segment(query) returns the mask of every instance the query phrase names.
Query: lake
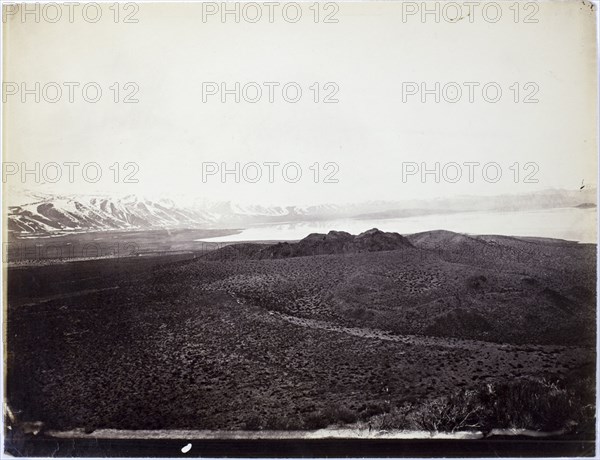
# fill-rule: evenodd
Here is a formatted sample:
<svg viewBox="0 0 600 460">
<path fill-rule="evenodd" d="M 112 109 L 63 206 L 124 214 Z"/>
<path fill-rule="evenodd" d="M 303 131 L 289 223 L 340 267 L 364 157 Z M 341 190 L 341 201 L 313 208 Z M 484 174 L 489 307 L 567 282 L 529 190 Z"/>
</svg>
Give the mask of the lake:
<svg viewBox="0 0 600 460">
<path fill-rule="evenodd" d="M 542 210 L 502 212 L 470 212 L 387 219 L 372 219 L 366 220 L 346 219 L 312 222 L 299 222 L 261 225 L 248 228 L 235 235 L 206 238 L 196 241 L 225 242 L 271 240 L 299 240 L 311 233 L 326 233 L 331 230 L 342 230 L 356 235 L 373 227 L 385 231 L 407 234 L 440 229 L 469 234 L 495 234 L 499 235 L 544 237 L 578 241 L 584 243 L 595 243 L 597 222 L 596 209 L 564 208 L 554 208 Z"/>
</svg>

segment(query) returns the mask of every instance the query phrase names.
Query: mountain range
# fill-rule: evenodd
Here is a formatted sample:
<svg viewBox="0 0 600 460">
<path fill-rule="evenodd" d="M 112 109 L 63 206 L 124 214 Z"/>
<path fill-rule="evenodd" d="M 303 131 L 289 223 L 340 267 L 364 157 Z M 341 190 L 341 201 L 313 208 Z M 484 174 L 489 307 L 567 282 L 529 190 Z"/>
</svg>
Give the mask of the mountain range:
<svg viewBox="0 0 600 460">
<path fill-rule="evenodd" d="M 264 224 L 313 221 L 345 218 L 364 219 L 382 219 L 470 211 L 510 211 L 580 206 L 596 206 L 596 189 L 572 190 L 558 190 L 554 189 L 530 194 L 491 196 L 464 196 L 431 200 L 407 199 L 395 201 L 375 201 L 345 204 L 327 204 L 311 206 L 277 206 L 243 205 L 226 201 L 197 201 L 190 205 L 182 205 L 169 198 L 151 199 L 133 194 L 122 196 L 96 195 L 65 195 L 19 190 L 7 190 L 4 202 L 9 232 L 20 235 L 41 235 L 73 232 L 175 228 L 236 228 Z"/>
</svg>

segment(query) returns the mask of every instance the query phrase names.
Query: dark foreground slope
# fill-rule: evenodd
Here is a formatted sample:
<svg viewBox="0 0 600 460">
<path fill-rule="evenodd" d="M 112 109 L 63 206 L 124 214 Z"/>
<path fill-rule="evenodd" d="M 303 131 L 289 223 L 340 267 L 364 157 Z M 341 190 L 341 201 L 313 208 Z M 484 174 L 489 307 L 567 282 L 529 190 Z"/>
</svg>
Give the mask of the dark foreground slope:
<svg viewBox="0 0 600 460">
<path fill-rule="evenodd" d="M 593 396 L 595 313 L 595 246 L 553 240 L 457 235 L 445 231 L 399 237 L 372 232 L 358 245 L 355 237 L 335 234 L 331 245 L 319 235 L 283 254 L 274 245 L 246 246 L 244 257 L 205 258 L 151 265 L 118 271 L 122 276 L 89 280 L 101 260 L 9 271 L 8 348 L 8 402 L 21 420 L 42 420 L 50 429 L 87 428 L 300 429 L 318 428 L 333 423 L 370 423 L 378 426 L 431 428 L 426 421 L 449 404 L 470 411 L 476 405 L 469 418 L 459 411 L 455 418 L 472 428 L 500 424 L 536 429 L 592 430 Z M 513 418 L 510 414 L 529 413 L 524 406 L 535 403 L 532 417 Z M 61 295 L 44 293 L 56 282 L 62 282 Z M 40 287 L 33 295 L 27 283 L 34 279 Z M 507 408 L 501 414 L 490 412 L 495 407 Z M 312 251 L 332 250 L 329 254 L 313 255 Z M 453 429 L 452 420 L 438 429 Z"/>
</svg>

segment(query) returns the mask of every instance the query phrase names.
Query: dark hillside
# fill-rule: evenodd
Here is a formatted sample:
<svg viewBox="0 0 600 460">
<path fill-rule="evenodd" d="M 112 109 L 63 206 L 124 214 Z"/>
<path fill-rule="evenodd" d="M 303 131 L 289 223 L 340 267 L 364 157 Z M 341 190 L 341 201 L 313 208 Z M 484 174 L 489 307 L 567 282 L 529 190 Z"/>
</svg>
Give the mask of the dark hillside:
<svg viewBox="0 0 600 460">
<path fill-rule="evenodd" d="M 14 413 L 26 421 L 43 421 L 48 428 L 199 429 L 313 429 L 335 424 L 367 423 L 392 428 L 428 426 L 437 409 L 458 411 L 457 424 L 466 419 L 461 410 L 474 404 L 482 410 L 478 423 L 494 419 L 531 429 L 554 427 L 589 431 L 589 409 L 583 416 L 573 408 L 589 407 L 594 398 L 581 391 L 580 381 L 593 389 L 595 329 L 595 246 L 561 241 L 432 232 L 404 237 L 375 230 L 356 236 L 341 232 L 310 236 L 290 245 L 231 245 L 210 253 L 88 261 L 8 269 L 7 352 L 7 400 Z M 525 404 L 535 417 L 519 416 Z"/>
</svg>

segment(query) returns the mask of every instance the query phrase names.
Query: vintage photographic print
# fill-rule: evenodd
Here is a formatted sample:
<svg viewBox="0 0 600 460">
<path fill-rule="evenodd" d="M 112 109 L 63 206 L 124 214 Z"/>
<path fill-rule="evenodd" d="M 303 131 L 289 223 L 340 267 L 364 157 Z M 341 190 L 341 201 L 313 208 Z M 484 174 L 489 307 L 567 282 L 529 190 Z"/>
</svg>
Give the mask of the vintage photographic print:
<svg viewBox="0 0 600 460">
<path fill-rule="evenodd" d="M 6 457 L 482 457 L 595 457 L 596 450 L 598 86 L 597 2 L 553 1 L 165 2 L 3 2 L 2 163 L 3 245 L 3 450 Z"/>
</svg>

